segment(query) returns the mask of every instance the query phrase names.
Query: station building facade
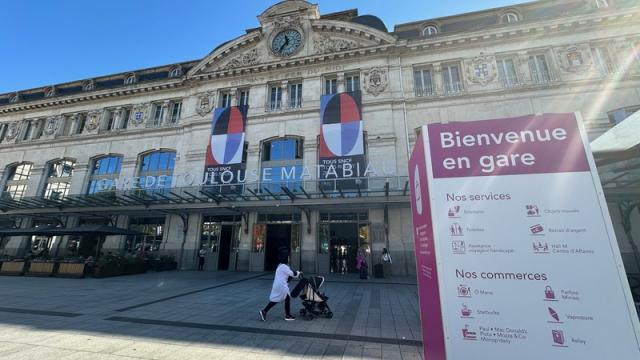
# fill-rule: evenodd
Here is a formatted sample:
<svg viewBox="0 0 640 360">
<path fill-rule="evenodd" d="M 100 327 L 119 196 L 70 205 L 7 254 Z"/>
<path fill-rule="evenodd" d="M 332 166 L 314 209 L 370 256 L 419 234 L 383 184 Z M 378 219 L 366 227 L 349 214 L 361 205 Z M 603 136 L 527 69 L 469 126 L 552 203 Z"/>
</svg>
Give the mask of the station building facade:
<svg viewBox="0 0 640 360">
<path fill-rule="evenodd" d="M 633 112 L 640 103 L 640 7 L 635 0 L 547 0 L 397 25 L 391 31 L 377 16 L 359 15 L 356 9 L 321 15 L 319 6 L 300 0 L 278 2 L 258 15 L 259 26 L 214 48 L 204 59 L 8 93 L 0 95 L 0 222 L 4 228 L 65 227 L 93 224 L 136 230 L 141 235 L 94 238 L 90 236 L 7 236 L 0 238 L 0 254 L 17 257 L 44 253 L 57 257 L 87 256 L 102 252 L 175 256 L 181 269 L 196 269 L 199 249 L 205 249 L 207 270 L 265 271 L 275 269 L 278 248 L 289 248 L 293 266 L 309 272 L 337 272 L 342 258 L 354 272 L 356 250 L 363 249 L 374 264 L 385 247 L 392 253 L 394 275 L 415 274 L 414 250 L 407 182 L 407 158 L 420 126 L 430 123 L 513 117 L 546 112 L 581 112 L 591 140 L 614 126 L 621 112 Z M 624 232 L 618 227 L 623 253 L 631 254 Z"/>
</svg>

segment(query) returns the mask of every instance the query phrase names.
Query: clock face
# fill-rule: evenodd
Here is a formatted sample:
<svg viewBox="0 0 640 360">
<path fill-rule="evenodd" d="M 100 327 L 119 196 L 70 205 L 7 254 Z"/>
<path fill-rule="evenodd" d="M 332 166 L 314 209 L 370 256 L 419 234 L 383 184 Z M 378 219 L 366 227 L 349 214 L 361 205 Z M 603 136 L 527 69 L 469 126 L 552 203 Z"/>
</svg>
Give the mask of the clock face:
<svg viewBox="0 0 640 360">
<path fill-rule="evenodd" d="M 302 37 L 301 33 L 292 29 L 288 29 L 290 30 L 285 30 L 279 33 L 273 38 L 271 48 L 274 53 L 280 56 L 289 56 L 296 52 L 300 47 L 302 43 Z"/>
</svg>

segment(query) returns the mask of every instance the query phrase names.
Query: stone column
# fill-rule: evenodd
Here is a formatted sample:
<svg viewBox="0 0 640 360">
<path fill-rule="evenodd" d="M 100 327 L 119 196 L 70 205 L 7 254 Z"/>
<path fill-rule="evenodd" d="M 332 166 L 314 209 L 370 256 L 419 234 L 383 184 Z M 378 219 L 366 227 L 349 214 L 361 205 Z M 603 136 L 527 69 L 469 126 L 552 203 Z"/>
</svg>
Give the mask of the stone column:
<svg viewBox="0 0 640 360">
<path fill-rule="evenodd" d="M 231 100 L 230 102 L 231 106 L 238 106 L 239 98 L 237 93 L 238 89 L 237 88 L 233 88 L 231 90 L 230 88 L 230 93 Z"/>
<path fill-rule="evenodd" d="M 337 74 L 337 92 L 340 93 L 341 93 L 346 91 L 345 82 L 345 74 L 342 72 Z"/>
<path fill-rule="evenodd" d="M 8 125 L 7 123 L 4 123 L 0 124 L 0 143 L 2 143 L 6 134 L 7 129 Z"/>
<path fill-rule="evenodd" d="M 164 101 L 162 105 L 163 110 L 162 114 L 163 114 L 162 118 L 160 122 L 161 126 L 163 126 L 169 124 L 170 116 L 169 112 L 170 110 L 170 101 Z"/>
<path fill-rule="evenodd" d="M 518 71 L 518 75 L 519 79 L 522 84 L 528 84 L 532 82 L 532 76 L 531 72 L 529 68 L 529 54 L 526 52 L 518 52 L 517 61 Z"/>
<path fill-rule="evenodd" d="M 442 78 L 441 67 L 441 63 L 434 63 L 433 66 L 433 75 L 432 82 L 433 90 L 433 94 L 441 95 L 444 94 L 443 83 Z"/>
<path fill-rule="evenodd" d="M 289 107 L 289 100 L 288 95 L 289 91 L 288 86 L 288 81 L 284 80 L 286 81 L 282 81 L 281 86 L 282 91 L 281 100 L 281 109 L 288 109 Z"/>
<path fill-rule="evenodd" d="M 124 111 L 123 111 L 121 107 L 117 107 L 116 109 L 112 110 L 113 111 L 114 121 L 113 127 L 111 131 L 115 131 L 122 128 L 123 116 Z"/>
</svg>

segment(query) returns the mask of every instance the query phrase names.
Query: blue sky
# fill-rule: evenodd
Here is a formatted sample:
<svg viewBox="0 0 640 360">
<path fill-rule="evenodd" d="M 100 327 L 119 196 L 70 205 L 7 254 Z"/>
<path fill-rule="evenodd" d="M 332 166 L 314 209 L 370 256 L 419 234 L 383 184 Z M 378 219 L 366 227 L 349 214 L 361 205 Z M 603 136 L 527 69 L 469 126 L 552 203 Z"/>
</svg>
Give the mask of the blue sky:
<svg viewBox="0 0 640 360">
<path fill-rule="evenodd" d="M 260 26 L 256 16 L 277 1 L 273 0 L 190 0 L 186 1 L 168 0 L 33 0 L 27 1 L 5 0 L 0 2 L 0 33 L 4 35 L 0 52 L 0 93 L 19 90 L 202 58 L 219 44 L 243 34 L 245 29 Z M 415 0 L 317 0 L 322 14 L 358 7 L 360 15 L 371 14 L 379 16 L 391 31 L 396 24 L 508 5 L 524 1 L 502 0 L 453 0 L 449 1 Z"/>
</svg>

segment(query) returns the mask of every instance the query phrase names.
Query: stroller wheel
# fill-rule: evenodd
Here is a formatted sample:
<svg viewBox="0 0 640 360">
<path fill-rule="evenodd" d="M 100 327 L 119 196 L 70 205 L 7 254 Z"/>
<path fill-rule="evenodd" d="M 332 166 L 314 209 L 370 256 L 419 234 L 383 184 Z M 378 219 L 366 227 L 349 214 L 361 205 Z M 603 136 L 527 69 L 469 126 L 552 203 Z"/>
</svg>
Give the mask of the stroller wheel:
<svg viewBox="0 0 640 360">
<path fill-rule="evenodd" d="M 327 312 L 326 316 L 327 318 L 331 318 L 333 317 L 333 313 L 334 312 L 331 311 Z"/>
</svg>

